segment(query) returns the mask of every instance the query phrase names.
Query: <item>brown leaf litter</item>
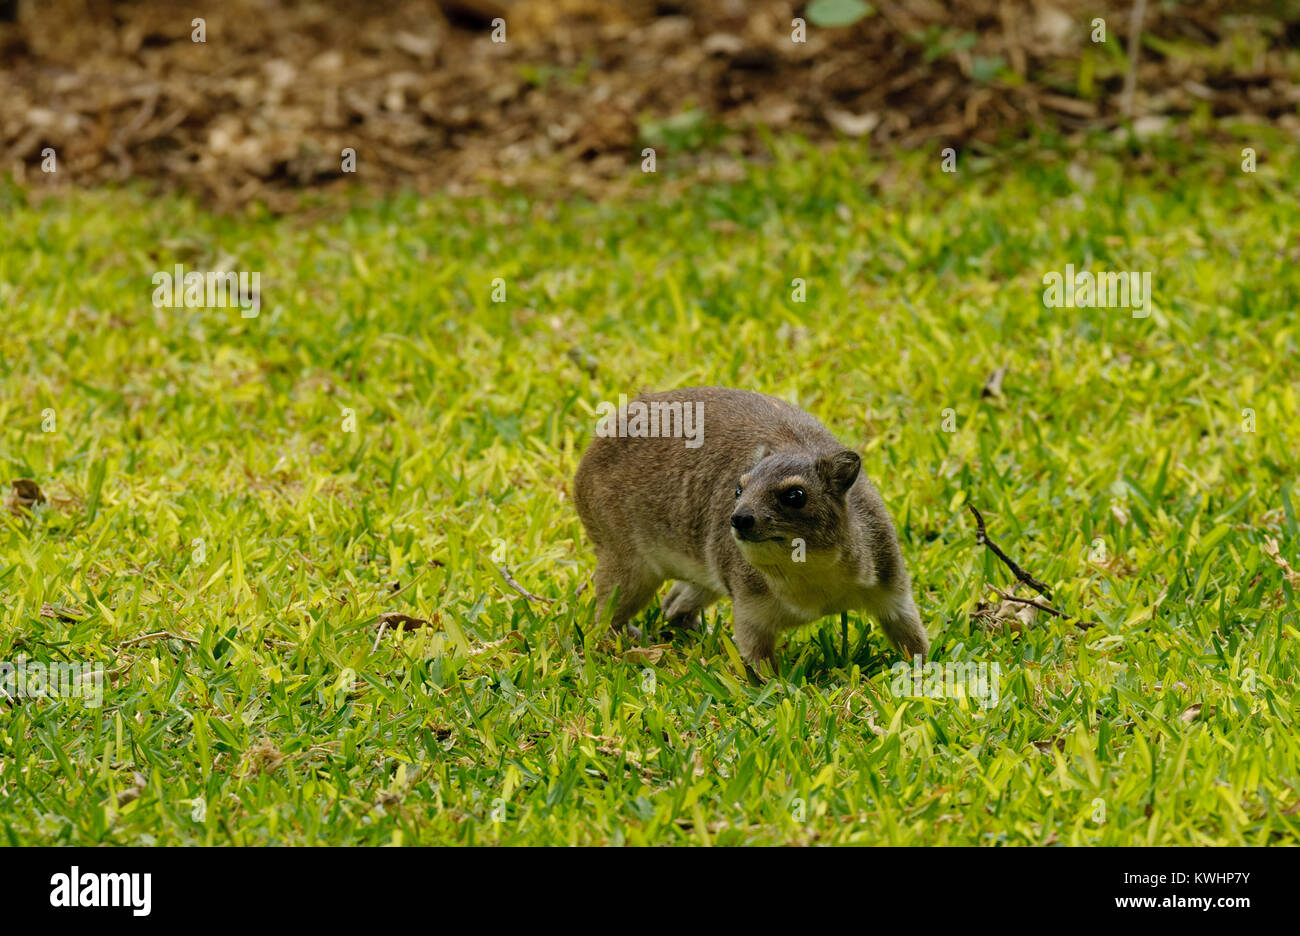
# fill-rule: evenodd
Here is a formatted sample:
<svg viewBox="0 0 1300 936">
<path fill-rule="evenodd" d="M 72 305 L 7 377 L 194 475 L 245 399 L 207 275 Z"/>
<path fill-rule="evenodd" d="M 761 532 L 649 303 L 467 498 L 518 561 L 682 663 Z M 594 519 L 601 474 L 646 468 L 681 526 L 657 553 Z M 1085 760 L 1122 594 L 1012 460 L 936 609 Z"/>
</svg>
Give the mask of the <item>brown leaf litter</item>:
<svg viewBox="0 0 1300 936">
<path fill-rule="evenodd" d="M 372 4 L 239 0 L 218 4 L 163 0 L 18 0 L 14 21 L 0 23 L 0 169 L 30 183 L 85 186 L 140 178 L 162 188 L 183 188 L 223 210 L 256 201 L 287 211 L 303 188 L 330 188 L 352 178 L 379 189 L 474 191 L 502 182 L 559 197 L 578 191 L 597 195 L 640 178 L 640 148 L 653 144 L 659 164 L 697 165 L 699 148 L 722 149 L 718 170 L 766 153 L 765 133 L 792 131 L 815 141 L 845 136 L 871 140 L 872 149 L 992 146 L 1029 135 L 1039 126 L 1067 134 L 1119 124 L 1124 75 L 1089 41 L 1089 22 L 1105 17 L 1109 43 L 1127 45 L 1130 4 L 1076 0 L 969 0 L 948 6 L 931 0 L 884 0 L 854 26 L 824 30 L 809 23 L 806 43 L 792 42 L 792 21 L 807 5 L 786 0 L 703 0 L 689 4 L 626 0 L 400 0 Z M 1244 12 L 1230 0 L 1210 0 L 1194 5 L 1149 4 L 1142 31 L 1147 43 L 1135 76 L 1135 115 L 1176 128 L 1193 112 L 1273 121 L 1300 136 L 1296 89 L 1286 58 L 1300 30 L 1285 11 Z M 493 17 L 505 18 L 507 42 L 491 41 Z M 682 133 L 651 131 L 693 113 Z M 193 18 L 205 19 L 206 42 L 193 42 Z M 357 172 L 344 173 L 343 150 L 354 150 Z M 43 173 L 48 148 L 55 153 L 57 172 Z M 706 143 L 713 128 L 725 131 L 722 142 Z M 1084 59 L 1094 77 L 1081 90 Z"/>
</svg>

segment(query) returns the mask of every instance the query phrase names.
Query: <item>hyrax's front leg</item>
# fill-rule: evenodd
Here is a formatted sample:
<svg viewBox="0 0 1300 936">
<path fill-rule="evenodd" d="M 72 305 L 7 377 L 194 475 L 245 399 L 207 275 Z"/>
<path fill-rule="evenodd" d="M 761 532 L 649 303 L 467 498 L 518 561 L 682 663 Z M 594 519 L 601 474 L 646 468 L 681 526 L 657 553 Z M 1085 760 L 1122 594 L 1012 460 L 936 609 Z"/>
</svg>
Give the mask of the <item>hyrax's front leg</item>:
<svg viewBox="0 0 1300 936">
<path fill-rule="evenodd" d="M 734 630 L 736 646 L 743 658 L 755 667 L 764 659 L 770 663 L 774 672 L 778 672 L 778 662 L 775 651 L 775 640 L 783 630 L 796 626 L 801 622 L 790 618 L 770 596 L 747 591 L 737 591 L 733 596 Z"/>
<path fill-rule="evenodd" d="M 910 584 L 900 589 L 883 590 L 871 596 L 868 609 L 877 619 L 890 642 L 909 660 L 918 654 L 924 657 L 928 656 L 930 643 L 911 593 Z"/>
<path fill-rule="evenodd" d="M 664 617 L 672 626 L 688 630 L 696 630 L 702 625 L 702 611 L 718 600 L 720 595 L 689 582 L 678 580 L 674 584 L 662 602 L 662 612 Z"/>
<path fill-rule="evenodd" d="M 638 640 L 641 636 L 641 629 L 628 625 L 633 616 L 645 607 L 653 596 L 661 581 L 649 576 L 642 570 L 610 561 L 607 555 L 599 555 L 595 576 L 595 586 L 597 623 L 608 620 L 611 630 L 618 631 L 625 628 L 630 636 Z"/>
</svg>

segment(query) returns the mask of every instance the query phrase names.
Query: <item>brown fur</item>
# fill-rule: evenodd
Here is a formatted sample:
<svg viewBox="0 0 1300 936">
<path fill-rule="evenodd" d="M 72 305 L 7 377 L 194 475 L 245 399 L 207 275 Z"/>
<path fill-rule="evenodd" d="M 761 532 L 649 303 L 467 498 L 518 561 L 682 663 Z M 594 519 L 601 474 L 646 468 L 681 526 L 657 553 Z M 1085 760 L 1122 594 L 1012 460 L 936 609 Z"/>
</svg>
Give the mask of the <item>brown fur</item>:
<svg viewBox="0 0 1300 936">
<path fill-rule="evenodd" d="M 873 484 L 859 471 L 860 457 L 840 444 L 815 418 L 791 404 L 763 394 L 718 387 L 697 387 L 641 396 L 640 401 L 703 402 L 703 444 L 691 449 L 679 438 L 594 438 L 580 463 L 575 480 L 575 506 L 597 554 L 595 585 L 597 613 L 615 629 L 625 628 L 667 578 L 677 580 L 662 603 L 665 617 L 677 625 L 694 626 L 705 609 L 725 594 L 733 600 L 735 644 L 751 664 L 767 658 L 775 668 L 775 639 L 785 631 L 836 612 L 865 609 L 876 617 L 891 642 L 907 656 L 928 653 L 929 641 L 918 614 L 892 522 Z M 806 493 L 806 503 L 800 509 L 781 502 L 780 494 L 796 484 Z M 805 542 L 806 561 L 794 562 L 795 538 Z M 742 534 L 733 529 L 733 513 L 745 527 Z"/>
</svg>

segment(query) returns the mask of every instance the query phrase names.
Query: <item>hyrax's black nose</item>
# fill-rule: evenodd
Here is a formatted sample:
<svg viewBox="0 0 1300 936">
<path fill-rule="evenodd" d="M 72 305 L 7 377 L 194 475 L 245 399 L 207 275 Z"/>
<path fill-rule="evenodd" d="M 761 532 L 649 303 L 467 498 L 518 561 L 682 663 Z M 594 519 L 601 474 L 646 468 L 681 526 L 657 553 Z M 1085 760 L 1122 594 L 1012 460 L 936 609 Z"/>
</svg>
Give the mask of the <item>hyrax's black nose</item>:
<svg viewBox="0 0 1300 936">
<path fill-rule="evenodd" d="M 753 529 L 755 521 L 755 516 L 751 513 L 744 513 L 736 512 L 731 517 L 731 525 L 739 532 L 747 532 Z"/>
</svg>

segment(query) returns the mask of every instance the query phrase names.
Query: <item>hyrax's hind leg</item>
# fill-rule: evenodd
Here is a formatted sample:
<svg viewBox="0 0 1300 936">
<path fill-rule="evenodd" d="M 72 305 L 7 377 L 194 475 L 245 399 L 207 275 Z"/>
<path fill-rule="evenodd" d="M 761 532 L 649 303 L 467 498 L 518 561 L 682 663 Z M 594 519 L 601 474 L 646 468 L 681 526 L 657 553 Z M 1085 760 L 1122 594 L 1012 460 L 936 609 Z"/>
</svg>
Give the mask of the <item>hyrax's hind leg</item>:
<svg viewBox="0 0 1300 936">
<path fill-rule="evenodd" d="M 661 581 L 640 570 L 635 570 L 623 565 L 616 565 L 605 556 L 599 556 L 595 576 L 595 589 L 597 622 L 608 622 L 611 630 L 618 631 L 624 629 L 635 639 L 641 636 L 640 629 L 628 625 L 630 620 L 649 603 Z"/>
<path fill-rule="evenodd" d="M 924 658 L 928 656 L 930 643 L 911 593 L 910 586 L 899 590 L 882 591 L 872 599 L 867 608 L 878 620 L 887 638 L 908 660 L 919 654 Z"/>
<path fill-rule="evenodd" d="M 718 600 L 720 595 L 712 591 L 682 580 L 677 580 L 664 599 L 662 605 L 662 614 L 671 626 L 687 630 L 696 630 L 702 625 L 702 611 Z"/>
</svg>

